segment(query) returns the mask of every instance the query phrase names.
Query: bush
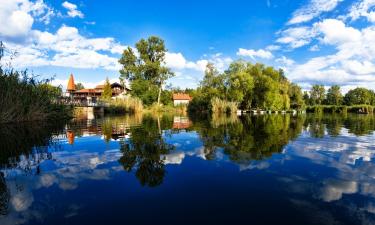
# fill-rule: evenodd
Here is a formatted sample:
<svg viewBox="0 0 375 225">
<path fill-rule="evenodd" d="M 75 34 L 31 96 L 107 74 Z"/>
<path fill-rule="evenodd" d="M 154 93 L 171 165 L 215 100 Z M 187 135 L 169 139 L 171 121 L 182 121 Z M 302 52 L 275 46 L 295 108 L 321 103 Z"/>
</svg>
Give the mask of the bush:
<svg viewBox="0 0 375 225">
<path fill-rule="evenodd" d="M 105 107 L 106 112 L 109 113 L 139 113 L 143 111 L 143 106 L 142 101 L 138 98 L 129 96 L 129 97 L 122 99 L 118 99 L 107 101 L 108 107 Z"/>
<path fill-rule="evenodd" d="M 214 113 L 225 113 L 229 114 L 232 113 L 236 113 L 237 109 L 237 103 L 223 100 L 220 99 L 215 97 L 211 101 L 211 111 Z"/>
</svg>

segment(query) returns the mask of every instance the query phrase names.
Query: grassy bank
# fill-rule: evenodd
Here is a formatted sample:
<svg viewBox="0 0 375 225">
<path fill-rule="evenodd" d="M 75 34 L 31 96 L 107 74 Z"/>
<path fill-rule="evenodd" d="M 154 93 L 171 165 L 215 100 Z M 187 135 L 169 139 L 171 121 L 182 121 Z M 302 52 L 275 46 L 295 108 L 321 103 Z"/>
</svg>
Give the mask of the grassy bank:
<svg viewBox="0 0 375 225">
<path fill-rule="evenodd" d="M 343 105 L 339 106 L 331 105 L 317 105 L 313 106 L 309 106 L 306 108 L 306 112 L 315 113 L 350 113 L 369 114 L 373 114 L 374 112 L 374 106 L 368 105 L 359 105 L 347 106 Z"/>
<path fill-rule="evenodd" d="M 144 109 L 143 105 L 141 100 L 135 97 L 130 97 L 130 96 L 124 99 L 118 99 L 107 101 L 106 100 L 107 107 L 105 107 L 105 113 L 114 114 L 134 113 L 139 113 L 143 111 Z"/>
<path fill-rule="evenodd" d="M 67 118 L 71 116 L 71 108 L 67 106 L 57 103 L 56 99 L 61 95 L 61 89 L 51 86 L 48 80 L 38 81 L 35 78 L 28 76 L 27 72 L 19 72 L 12 70 L 6 71 L 0 68 L 0 123 L 20 122 L 25 121 L 50 120 L 57 120 Z"/>
</svg>

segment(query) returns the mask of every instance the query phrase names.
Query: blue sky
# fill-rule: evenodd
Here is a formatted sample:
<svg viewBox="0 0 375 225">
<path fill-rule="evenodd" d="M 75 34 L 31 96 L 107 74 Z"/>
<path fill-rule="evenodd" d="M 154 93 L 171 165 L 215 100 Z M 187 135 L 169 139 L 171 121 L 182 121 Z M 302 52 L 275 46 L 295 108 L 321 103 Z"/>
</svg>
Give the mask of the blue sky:
<svg viewBox="0 0 375 225">
<path fill-rule="evenodd" d="M 167 82 L 182 87 L 195 87 L 202 78 L 205 65 L 209 62 L 213 62 L 219 70 L 224 70 L 232 60 L 243 59 L 253 62 L 260 62 L 284 69 L 289 79 L 300 84 L 305 90 L 315 83 L 327 85 L 338 84 L 343 86 L 344 91 L 357 86 L 375 88 L 375 0 L 309 0 L 211 1 L 127 1 L 71 0 L 67 1 L 53 0 L 0 0 L 0 37 L 9 49 L 18 53 L 12 60 L 8 57 L 4 60 L 19 69 L 26 68 L 45 78 L 55 76 L 54 84 L 66 85 L 69 74 L 73 72 L 76 80 L 82 82 L 88 87 L 92 87 L 101 82 L 107 77 L 114 80 L 119 77 L 117 60 L 125 46 L 133 46 L 141 38 L 156 35 L 163 38 L 169 51 L 166 57 L 166 63 L 177 75 Z"/>
</svg>

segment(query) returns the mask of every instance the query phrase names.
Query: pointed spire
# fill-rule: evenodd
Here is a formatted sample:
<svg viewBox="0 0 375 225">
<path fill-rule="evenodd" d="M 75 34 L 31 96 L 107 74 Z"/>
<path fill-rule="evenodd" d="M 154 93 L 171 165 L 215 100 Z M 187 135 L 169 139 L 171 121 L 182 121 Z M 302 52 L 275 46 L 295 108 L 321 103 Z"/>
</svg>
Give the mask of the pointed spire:
<svg viewBox="0 0 375 225">
<path fill-rule="evenodd" d="M 75 85 L 74 80 L 73 74 L 71 74 L 69 79 L 67 87 L 67 91 L 75 91 L 76 89 Z"/>
</svg>

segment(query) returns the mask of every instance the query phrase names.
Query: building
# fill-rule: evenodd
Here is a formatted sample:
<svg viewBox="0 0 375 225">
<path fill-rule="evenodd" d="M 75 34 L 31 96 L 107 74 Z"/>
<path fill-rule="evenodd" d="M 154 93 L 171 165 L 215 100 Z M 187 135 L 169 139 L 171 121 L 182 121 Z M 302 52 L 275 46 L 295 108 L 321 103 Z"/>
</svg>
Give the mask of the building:
<svg viewBox="0 0 375 225">
<path fill-rule="evenodd" d="M 174 106 L 181 105 L 185 105 L 189 103 L 192 99 L 190 95 L 189 94 L 181 93 L 175 93 L 174 92 L 173 97 Z"/>
<path fill-rule="evenodd" d="M 67 89 L 67 96 L 71 97 L 74 101 L 82 103 L 96 103 L 97 100 L 101 97 L 104 90 L 105 85 L 98 85 L 94 88 L 85 88 L 80 90 L 76 90 L 76 87 L 74 82 L 74 78 L 73 74 L 71 74 L 68 82 Z M 117 97 L 121 95 L 123 96 L 129 93 L 130 89 L 125 86 L 116 82 L 111 84 L 112 94 L 113 98 Z"/>
</svg>

